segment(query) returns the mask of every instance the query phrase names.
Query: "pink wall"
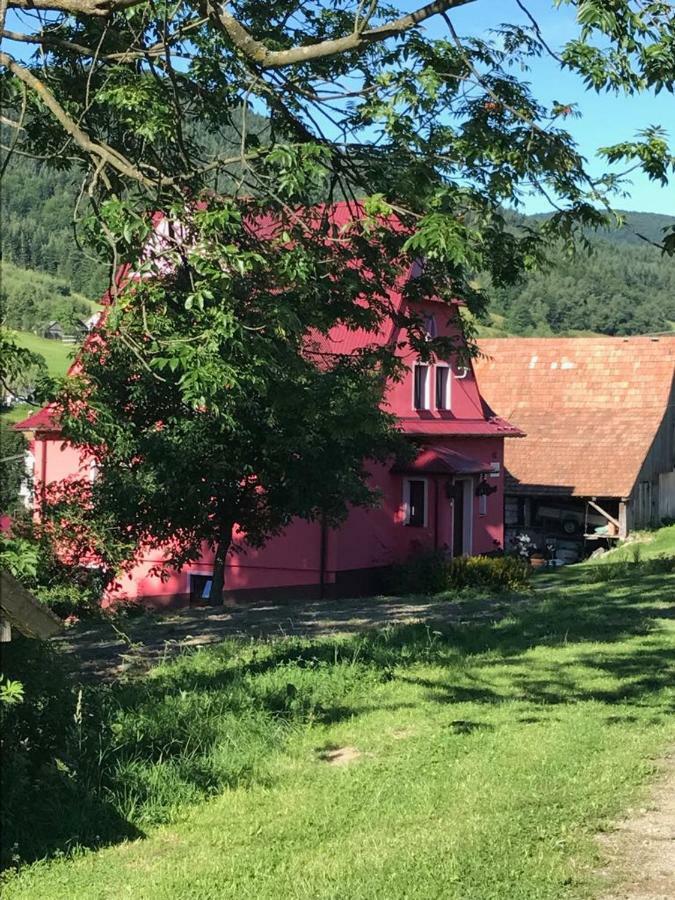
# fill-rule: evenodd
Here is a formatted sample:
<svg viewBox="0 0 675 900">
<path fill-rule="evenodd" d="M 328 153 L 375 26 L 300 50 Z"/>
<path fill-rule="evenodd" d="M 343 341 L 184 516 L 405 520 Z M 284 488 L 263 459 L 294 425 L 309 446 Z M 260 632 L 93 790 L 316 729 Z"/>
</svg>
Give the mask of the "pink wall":
<svg viewBox="0 0 675 900">
<path fill-rule="evenodd" d="M 347 521 L 336 533 L 337 555 L 337 571 L 390 565 L 402 561 L 419 550 L 443 549 L 443 545 L 452 548 L 452 505 L 445 492 L 448 476 L 424 476 L 415 474 L 409 477 L 419 478 L 426 477 L 428 484 L 427 527 L 415 527 L 404 524 L 403 476 L 392 472 L 382 465 L 373 473 L 373 479 L 382 492 L 382 503 L 375 509 L 353 509 Z M 499 477 L 488 476 L 488 483 L 498 489 L 488 496 L 486 514 L 479 515 L 479 499 L 471 489 L 472 518 L 473 522 L 471 550 L 472 554 L 486 554 L 503 548 L 503 438 L 454 438 L 450 440 L 435 439 L 434 445 L 450 447 L 487 465 L 499 463 Z M 472 488 L 476 488 L 479 476 L 467 476 L 472 478 Z"/>
<path fill-rule="evenodd" d="M 429 366 L 429 385 L 430 409 L 421 411 L 415 410 L 413 406 L 413 367 L 417 357 L 406 347 L 397 350 L 397 354 L 403 357 L 408 365 L 408 370 L 403 380 L 390 386 L 386 396 L 386 402 L 389 409 L 402 419 L 439 420 L 475 420 L 484 418 L 479 389 L 471 366 L 468 367 L 468 373 L 462 378 L 456 377 L 459 373 L 463 374 L 463 367 L 459 366 L 455 353 L 450 359 L 437 360 L 438 362 L 451 364 L 453 375 L 451 385 L 451 410 L 436 411 L 434 402 L 435 374 L 435 365 L 432 361 Z M 436 323 L 437 337 L 449 337 L 455 339 L 458 346 L 462 343 L 462 335 L 454 320 L 458 314 L 456 308 L 449 310 L 445 304 L 431 302 L 417 305 L 421 314 L 433 316 Z M 403 329 L 398 336 L 398 342 L 403 343 L 408 337 Z"/>
<path fill-rule="evenodd" d="M 329 584 L 343 573 L 392 565 L 423 549 L 452 547 L 452 504 L 445 491 L 450 476 L 414 475 L 428 479 L 427 526 L 417 527 L 404 524 L 403 476 L 392 472 L 389 466 L 378 465 L 371 470 L 373 483 L 382 493 L 380 506 L 370 509 L 353 508 L 343 526 L 326 534 L 324 581 Z M 247 548 L 241 539 L 238 543 L 239 552 L 230 554 L 226 582 L 228 591 L 303 588 L 319 584 L 321 565 L 321 525 L 297 520 L 281 535 L 270 540 L 263 549 Z M 499 463 L 499 476 L 488 476 L 488 483 L 498 489 L 487 497 L 486 515 L 479 515 L 479 498 L 474 495 L 479 476 L 471 476 L 470 506 L 472 521 L 471 554 L 488 553 L 503 547 L 503 437 L 496 435 L 477 437 L 441 433 L 427 439 L 429 446 L 450 448 L 486 466 Z M 409 369 L 403 381 L 390 387 L 385 401 L 407 430 L 415 433 L 416 423 L 432 421 L 454 423 L 454 428 L 466 421 L 466 432 L 471 430 L 468 423 L 485 420 L 478 388 L 471 367 L 462 378 L 455 359 L 451 359 L 451 409 L 435 410 L 435 361 L 428 366 L 430 409 L 418 411 L 413 408 L 413 357 L 403 349 L 395 351 L 405 356 Z M 209 574 L 212 556 L 207 547 L 201 561 L 162 580 L 152 571 L 162 559 L 161 550 L 149 552 L 106 598 L 106 602 L 124 598 L 132 600 L 143 598 L 157 606 L 169 605 L 176 596 L 184 598 L 189 594 L 190 574 Z M 39 501 L 39 484 L 44 478 L 47 483 L 73 476 L 86 476 L 90 470 L 88 461 L 70 446 L 63 445 L 56 433 L 34 442 L 36 497 Z M 449 321 L 448 307 L 428 302 L 420 310 L 435 316 L 437 335 L 461 338 L 456 325 Z M 399 334 L 398 341 L 405 341 L 405 334 Z"/>
</svg>

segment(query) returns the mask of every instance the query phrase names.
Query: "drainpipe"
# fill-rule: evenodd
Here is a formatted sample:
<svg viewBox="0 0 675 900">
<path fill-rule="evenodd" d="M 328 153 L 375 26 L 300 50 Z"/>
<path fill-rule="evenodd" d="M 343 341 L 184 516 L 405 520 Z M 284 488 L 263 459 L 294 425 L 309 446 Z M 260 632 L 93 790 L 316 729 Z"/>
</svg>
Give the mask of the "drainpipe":
<svg viewBox="0 0 675 900">
<path fill-rule="evenodd" d="M 434 502 L 434 550 L 438 550 L 438 539 L 439 517 L 439 479 L 437 475 L 434 480 L 434 493 L 435 497 Z"/>
<path fill-rule="evenodd" d="M 44 515 L 44 510 L 46 503 L 46 488 L 47 466 L 47 443 L 46 439 L 40 439 L 42 446 L 41 473 L 40 498 L 41 498 L 39 514 L 40 520 Z M 38 440 L 37 433 L 36 434 L 36 441 Z"/>
<path fill-rule="evenodd" d="M 327 528 L 325 514 L 322 514 L 320 521 L 320 568 L 319 593 L 320 599 L 325 599 L 325 587 L 327 544 Z"/>
</svg>

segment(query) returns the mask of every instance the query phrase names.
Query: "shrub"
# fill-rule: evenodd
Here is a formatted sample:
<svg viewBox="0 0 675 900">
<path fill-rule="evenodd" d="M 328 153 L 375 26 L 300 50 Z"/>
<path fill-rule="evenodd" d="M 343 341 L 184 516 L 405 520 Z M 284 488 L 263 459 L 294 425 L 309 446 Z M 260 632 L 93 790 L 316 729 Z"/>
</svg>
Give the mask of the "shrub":
<svg viewBox="0 0 675 900">
<path fill-rule="evenodd" d="M 402 565 L 393 567 L 390 577 L 389 587 L 392 592 L 404 594 L 434 594 L 449 590 L 471 588 L 496 591 L 518 591 L 528 587 L 532 570 L 526 561 L 514 556 L 489 557 L 485 556 L 461 557 L 449 560 L 440 552 L 419 554 Z"/>
<path fill-rule="evenodd" d="M 12 533 L 0 535 L 0 564 L 12 574 L 43 603 L 48 606 L 59 616 L 98 612 L 100 600 L 108 580 L 100 570 L 82 565 L 67 565 L 59 560 L 50 541 L 43 535 L 35 535 L 31 523 L 15 523 Z"/>
<path fill-rule="evenodd" d="M 447 588 L 447 560 L 444 554 L 438 551 L 416 554 L 403 564 L 393 566 L 387 580 L 386 588 L 388 592 L 398 594 L 433 594 L 441 592 Z"/>
<path fill-rule="evenodd" d="M 499 591 L 517 591 L 522 590 L 528 586 L 531 575 L 531 568 L 527 562 L 517 557 L 507 556 L 498 557 L 474 556 L 454 558 L 447 566 L 447 587 L 452 588 L 481 588 Z"/>
</svg>

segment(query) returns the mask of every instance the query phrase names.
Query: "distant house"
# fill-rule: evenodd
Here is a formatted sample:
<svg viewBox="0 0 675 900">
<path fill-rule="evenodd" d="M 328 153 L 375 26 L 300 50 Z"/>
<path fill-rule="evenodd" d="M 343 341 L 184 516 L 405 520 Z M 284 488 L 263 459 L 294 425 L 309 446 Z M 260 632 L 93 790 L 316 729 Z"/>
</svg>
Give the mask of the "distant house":
<svg viewBox="0 0 675 900">
<path fill-rule="evenodd" d="M 406 377 L 389 385 L 383 402 L 397 417 L 399 426 L 419 450 L 415 459 L 405 466 L 374 464 L 369 468 L 373 484 L 381 493 L 381 504 L 375 508 L 353 508 L 343 526 L 332 530 L 319 522 L 293 521 L 284 532 L 259 549 L 246 546 L 245 535 L 238 534 L 227 562 L 226 585 L 230 598 L 255 599 L 282 594 L 298 598 L 365 593 L 378 590 L 383 572 L 413 554 L 436 549 L 453 556 L 499 552 L 503 546 L 503 457 L 505 438 L 520 437 L 520 431 L 492 412 L 481 399 L 472 368 L 459 353 L 424 361 L 411 352 L 406 333 L 391 317 L 377 336 L 338 325 L 326 338 L 322 348 L 335 355 L 352 353 L 376 340 L 407 360 Z M 162 606 L 199 601 L 208 595 L 213 554 L 205 547 L 203 558 L 162 580 L 155 571 L 163 556 L 161 547 L 153 547 L 122 582 L 118 597 Z M 48 406 L 14 427 L 28 433 L 35 466 L 35 504 L 38 513 L 41 493 L 49 483 L 91 471 L 91 461 L 77 449 L 64 443 L 52 409 Z M 429 300 L 415 304 L 413 309 L 426 320 L 429 333 L 454 338 L 459 347 L 463 339 L 461 319 L 456 307 Z M 343 228 L 360 209 L 341 202 L 330 209 L 335 224 Z M 389 296 L 394 310 L 403 309 L 408 302 L 402 290 Z M 407 278 L 418 277 L 421 265 L 413 264 Z"/>
<path fill-rule="evenodd" d="M 675 388 L 675 337 L 520 338 L 480 340 L 479 345 L 483 357 L 475 363 L 476 375 L 482 395 L 492 408 L 526 433 L 523 440 L 506 442 L 505 520 L 507 545 L 517 532 L 525 530 L 542 548 L 549 542 L 569 558 L 596 545 L 602 534 L 610 540 L 627 535 L 629 530 L 657 524 L 663 519 L 675 517 Z"/>
<path fill-rule="evenodd" d="M 48 339 L 59 340 L 68 343 L 73 343 L 78 342 L 84 338 L 90 329 L 88 323 L 79 319 L 74 319 L 66 325 L 57 320 L 52 321 L 43 329 L 42 336 Z"/>
</svg>

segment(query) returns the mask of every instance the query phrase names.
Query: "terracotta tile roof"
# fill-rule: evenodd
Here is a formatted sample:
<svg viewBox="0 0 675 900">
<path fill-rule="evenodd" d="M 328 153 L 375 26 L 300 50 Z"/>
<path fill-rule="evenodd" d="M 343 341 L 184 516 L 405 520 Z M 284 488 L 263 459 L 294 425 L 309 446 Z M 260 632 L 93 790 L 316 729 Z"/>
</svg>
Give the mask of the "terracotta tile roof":
<svg viewBox="0 0 675 900">
<path fill-rule="evenodd" d="M 478 342 L 483 358 L 474 361 L 480 391 L 493 409 L 527 433 L 525 439 L 505 444 L 505 461 L 509 490 L 524 493 L 564 493 L 582 496 L 620 497 L 629 495 L 673 396 L 672 389 L 675 370 L 675 336 L 658 337 L 538 338 L 485 339 Z"/>
</svg>

